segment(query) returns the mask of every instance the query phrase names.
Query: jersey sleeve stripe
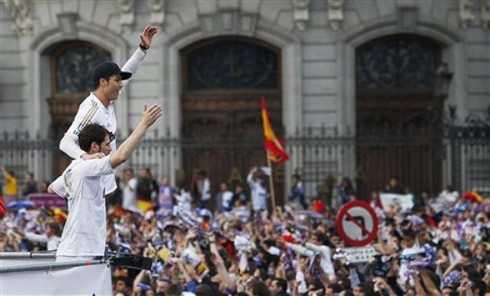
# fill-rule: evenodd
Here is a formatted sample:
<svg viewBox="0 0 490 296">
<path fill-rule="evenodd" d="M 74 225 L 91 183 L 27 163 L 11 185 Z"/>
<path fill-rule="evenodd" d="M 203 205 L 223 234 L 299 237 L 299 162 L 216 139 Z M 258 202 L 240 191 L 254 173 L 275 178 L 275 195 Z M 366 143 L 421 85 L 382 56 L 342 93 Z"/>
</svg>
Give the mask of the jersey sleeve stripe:
<svg viewBox="0 0 490 296">
<path fill-rule="evenodd" d="M 98 110 L 98 106 L 95 105 L 91 107 L 87 113 L 79 126 L 80 130 L 81 129 L 87 125 L 88 123 L 93 117 L 97 111 Z"/>
</svg>

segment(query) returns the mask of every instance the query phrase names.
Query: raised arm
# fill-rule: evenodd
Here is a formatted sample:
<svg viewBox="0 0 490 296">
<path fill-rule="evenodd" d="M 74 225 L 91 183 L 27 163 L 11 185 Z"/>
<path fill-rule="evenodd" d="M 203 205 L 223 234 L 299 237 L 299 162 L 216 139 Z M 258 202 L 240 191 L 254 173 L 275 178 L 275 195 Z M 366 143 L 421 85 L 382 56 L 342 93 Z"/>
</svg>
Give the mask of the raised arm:
<svg viewBox="0 0 490 296">
<path fill-rule="evenodd" d="M 127 72 L 136 73 L 143 60 L 146 55 L 146 51 L 150 48 L 153 38 L 158 31 L 156 27 L 152 26 L 147 26 L 140 35 L 140 42 L 139 46 L 133 54 L 129 59 L 123 66 L 121 70 Z M 127 85 L 132 78 L 123 81 L 123 88 Z"/>
<path fill-rule="evenodd" d="M 162 110 L 161 106 L 157 105 L 152 105 L 149 109 L 145 105 L 142 119 L 136 128 L 131 134 L 110 157 L 110 162 L 112 167 L 114 168 L 125 162 L 140 143 L 149 127 L 154 124 L 157 119 L 162 115 Z"/>
<path fill-rule="evenodd" d="M 312 243 L 307 242 L 306 244 L 305 242 L 305 247 L 308 249 L 313 250 L 311 251 L 322 253 L 326 251 L 329 251 L 328 247 L 327 247 L 323 245 L 316 245 Z"/>
<path fill-rule="evenodd" d="M 254 168 L 252 168 L 247 177 L 247 181 L 249 184 L 249 185 L 253 184 L 254 180 L 253 182 L 253 175 L 257 169 L 255 166 Z"/>
<path fill-rule="evenodd" d="M 314 253 L 313 251 L 306 248 L 301 245 L 297 244 L 287 243 L 285 244 L 292 249 L 295 253 L 300 255 L 303 256 L 310 256 L 314 255 Z"/>
<path fill-rule="evenodd" d="M 3 172 L 4 177 L 7 181 L 11 181 L 13 178 L 11 174 L 5 169 L 6 168 L 2 166 L 1 168 L 2 174 Z"/>
</svg>

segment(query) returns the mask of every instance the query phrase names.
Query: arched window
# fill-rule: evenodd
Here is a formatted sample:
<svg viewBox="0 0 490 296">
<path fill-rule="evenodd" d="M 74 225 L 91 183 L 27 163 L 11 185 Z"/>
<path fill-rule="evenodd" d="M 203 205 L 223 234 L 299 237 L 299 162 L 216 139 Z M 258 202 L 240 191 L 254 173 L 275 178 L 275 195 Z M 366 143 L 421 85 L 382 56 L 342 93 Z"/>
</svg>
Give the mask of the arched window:
<svg viewBox="0 0 490 296">
<path fill-rule="evenodd" d="M 73 97 L 71 98 L 83 96 L 93 90 L 93 83 L 91 77 L 92 71 L 95 66 L 100 63 L 111 59 L 110 53 L 105 50 L 90 43 L 81 41 L 74 41 L 64 43 L 56 47 L 51 57 L 52 77 L 52 93 L 54 98 Z"/>
<path fill-rule="evenodd" d="M 357 129 L 360 134 L 369 129 L 371 133 L 379 133 L 378 128 L 395 128 L 407 126 L 407 124 L 425 124 L 419 119 L 424 118 L 418 115 L 429 108 L 438 109 L 442 108 L 442 100 L 434 96 L 435 82 L 435 71 L 441 63 L 442 46 L 435 41 L 421 36 L 406 34 L 400 34 L 376 39 L 362 45 L 356 49 L 356 101 Z"/>
<path fill-rule="evenodd" d="M 437 65 L 440 64 L 440 45 L 433 41 L 420 36 L 410 35 L 395 35 L 376 39 L 363 45 L 356 50 L 356 89 L 358 95 L 369 94 L 384 95 L 401 95 L 414 92 L 431 94 L 434 87 L 434 75 Z"/>
<path fill-rule="evenodd" d="M 183 65 L 183 92 L 189 94 L 217 92 L 224 95 L 237 94 L 244 91 L 251 93 L 257 92 L 263 94 L 273 92 L 278 93 L 280 89 L 280 53 L 278 48 L 253 39 L 232 37 L 234 38 L 218 38 L 197 43 L 190 46 L 182 51 Z"/>
<path fill-rule="evenodd" d="M 435 128 L 438 123 L 438 117 L 428 116 L 427 110 L 441 112 L 443 105 L 442 97 L 434 95 L 436 70 L 441 63 L 443 46 L 435 41 L 421 36 L 406 34 L 400 34 L 376 39 L 362 45 L 356 49 L 356 129 L 357 143 L 356 156 L 358 172 L 367 172 L 363 178 L 358 178 L 357 187 L 360 196 L 365 197 L 385 186 L 390 176 L 397 176 L 401 183 L 410 187 L 410 192 L 420 193 L 424 188 L 440 188 L 442 168 L 439 147 L 439 139 Z"/>
</svg>

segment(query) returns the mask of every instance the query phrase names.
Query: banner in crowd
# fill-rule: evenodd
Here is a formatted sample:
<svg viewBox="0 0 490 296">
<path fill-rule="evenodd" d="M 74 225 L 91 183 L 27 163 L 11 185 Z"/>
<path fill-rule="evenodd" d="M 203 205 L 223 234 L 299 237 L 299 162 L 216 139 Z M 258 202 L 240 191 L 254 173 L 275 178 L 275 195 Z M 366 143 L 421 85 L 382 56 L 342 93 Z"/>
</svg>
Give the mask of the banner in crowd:
<svg viewBox="0 0 490 296">
<path fill-rule="evenodd" d="M 384 210 L 387 211 L 393 206 L 401 208 L 402 212 L 408 211 L 412 209 L 414 205 L 414 198 L 412 194 L 400 195 L 402 194 L 380 193 L 380 200 Z"/>
<path fill-rule="evenodd" d="M 375 247 L 358 247 L 356 248 L 345 248 L 343 249 L 348 257 L 349 257 L 349 263 L 360 263 L 367 262 L 376 255 L 378 255 L 378 254 L 374 248 Z"/>
<path fill-rule="evenodd" d="M 27 196 L 28 200 L 32 201 L 35 205 L 37 207 L 53 208 L 57 208 L 66 209 L 66 200 L 56 195 L 50 194 L 39 193 L 35 193 Z"/>
<path fill-rule="evenodd" d="M 0 279 L 0 295 L 89 295 L 93 296 L 112 295 L 112 290 L 110 266 L 103 264 L 75 267 L 69 269 L 48 271 L 47 270 L 6 273 L 1 274 Z M 40 263 L 39 261 L 33 260 L 31 264 Z M 0 263 L 4 267 L 2 259 Z M 30 264 L 24 260 L 23 263 Z"/>
</svg>

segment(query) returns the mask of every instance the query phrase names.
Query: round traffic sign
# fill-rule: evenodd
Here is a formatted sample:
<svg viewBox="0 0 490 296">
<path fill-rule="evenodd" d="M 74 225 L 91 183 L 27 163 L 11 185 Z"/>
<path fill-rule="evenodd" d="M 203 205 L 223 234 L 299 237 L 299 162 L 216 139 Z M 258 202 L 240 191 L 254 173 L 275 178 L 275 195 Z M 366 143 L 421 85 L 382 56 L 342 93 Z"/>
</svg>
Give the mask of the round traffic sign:
<svg viewBox="0 0 490 296">
<path fill-rule="evenodd" d="M 375 212 L 367 202 L 356 200 L 347 203 L 340 209 L 337 215 L 336 222 L 337 231 L 342 239 L 348 244 L 352 246 L 364 246 L 368 244 L 376 238 L 378 229 L 378 219 Z"/>
</svg>

